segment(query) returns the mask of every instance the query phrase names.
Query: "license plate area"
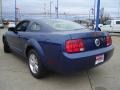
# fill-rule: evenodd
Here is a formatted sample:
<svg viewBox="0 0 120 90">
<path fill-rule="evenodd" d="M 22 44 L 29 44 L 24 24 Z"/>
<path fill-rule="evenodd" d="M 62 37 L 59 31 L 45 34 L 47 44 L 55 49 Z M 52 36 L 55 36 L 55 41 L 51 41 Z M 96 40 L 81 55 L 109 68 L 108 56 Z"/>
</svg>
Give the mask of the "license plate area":
<svg viewBox="0 0 120 90">
<path fill-rule="evenodd" d="M 104 55 L 105 54 L 96 56 L 95 66 L 96 65 L 97 65 L 104 62 Z"/>
</svg>

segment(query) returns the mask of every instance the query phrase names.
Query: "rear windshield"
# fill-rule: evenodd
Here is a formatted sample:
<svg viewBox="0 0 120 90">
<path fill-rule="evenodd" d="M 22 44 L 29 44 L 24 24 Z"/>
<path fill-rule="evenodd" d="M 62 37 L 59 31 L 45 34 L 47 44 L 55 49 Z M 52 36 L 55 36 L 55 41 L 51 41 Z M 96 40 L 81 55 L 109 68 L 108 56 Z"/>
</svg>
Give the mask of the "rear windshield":
<svg viewBox="0 0 120 90">
<path fill-rule="evenodd" d="M 85 29 L 87 28 L 77 23 L 71 21 L 63 20 L 44 20 L 44 22 L 53 28 L 57 30 L 65 31 L 66 29 L 66 31 L 69 30 L 76 30 Z"/>
</svg>

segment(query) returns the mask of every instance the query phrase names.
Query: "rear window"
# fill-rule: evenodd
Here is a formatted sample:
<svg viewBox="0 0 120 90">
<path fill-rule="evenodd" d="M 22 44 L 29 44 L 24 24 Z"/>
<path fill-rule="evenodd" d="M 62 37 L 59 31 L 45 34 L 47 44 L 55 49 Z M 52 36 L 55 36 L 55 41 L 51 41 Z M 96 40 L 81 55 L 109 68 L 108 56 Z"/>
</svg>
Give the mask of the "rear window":
<svg viewBox="0 0 120 90">
<path fill-rule="evenodd" d="M 116 24 L 120 24 L 120 21 L 116 21 Z"/>
<path fill-rule="evenodd" d="M 111 25 L 111 21 L 107 21 L 106 20 L 105 25 Z"/>
<path fill-rule="evenodd" d="M 71 21 L 63 20 L 44 20 L 44 22 L 53 28 L 57 30 L 65 31 L 66 29 L 66 31 L 69 30 L 76 30 L 83 29 L 87 28 L 77 23 Z"/>
</svg>

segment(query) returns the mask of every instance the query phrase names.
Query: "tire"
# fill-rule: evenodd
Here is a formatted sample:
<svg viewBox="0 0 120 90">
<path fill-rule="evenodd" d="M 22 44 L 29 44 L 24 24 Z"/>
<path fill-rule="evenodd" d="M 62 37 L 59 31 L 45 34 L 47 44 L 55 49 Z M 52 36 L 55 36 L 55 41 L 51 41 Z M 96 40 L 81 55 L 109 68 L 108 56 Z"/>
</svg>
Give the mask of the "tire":
<svg viewBox="0 0 120 90">
<path fill-rule="evenodd" d="M 28 63 L 30 71 L 33 76 L 38 79 L 41 78 L 45 77 L 46 75 L 46 70 L 41 62 L 40 58 L 38 54 L 35 50 L 34 51 L 33 49 L 29 51 L 28 58 Z"/>
<path fill-rule="evenodd" d="M 6 53 L 10 53 L 11 51 L 9 46 L 6 40 L 4 38 L 3 42 L 4 46 L 4 52 Z"/>
</svg>

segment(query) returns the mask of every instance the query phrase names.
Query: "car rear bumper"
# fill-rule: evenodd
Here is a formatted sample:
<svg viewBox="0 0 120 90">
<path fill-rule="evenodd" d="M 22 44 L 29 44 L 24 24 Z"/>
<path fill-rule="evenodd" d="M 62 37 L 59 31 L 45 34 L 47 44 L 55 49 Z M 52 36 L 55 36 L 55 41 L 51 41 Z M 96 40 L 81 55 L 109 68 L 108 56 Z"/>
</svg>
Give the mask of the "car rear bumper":
<svg viewBox="0 0 120 90">
<path fill-rule="evenodd" d="M 67 73 L 78 72 L 83 69 L 89 69 L 95 67 L 104 63 L 109 60 L 112 56 L 114 51 L 114 47 L 112 45 L 106 48 L 103 48 L 98 50 L 94 50 L 92 51 L 79 53 L 73 54 L 69 54 L 64 52 L 58 60 L 51 61 L 55 63 L 52 63 L 47 65 L 50 70 L 60 73 Z M 96 56 L 97 56 L 99 55 L 104 55 L 104 62 L 100 63 L 96 65 L 95 66 Z"/>
</svg>

